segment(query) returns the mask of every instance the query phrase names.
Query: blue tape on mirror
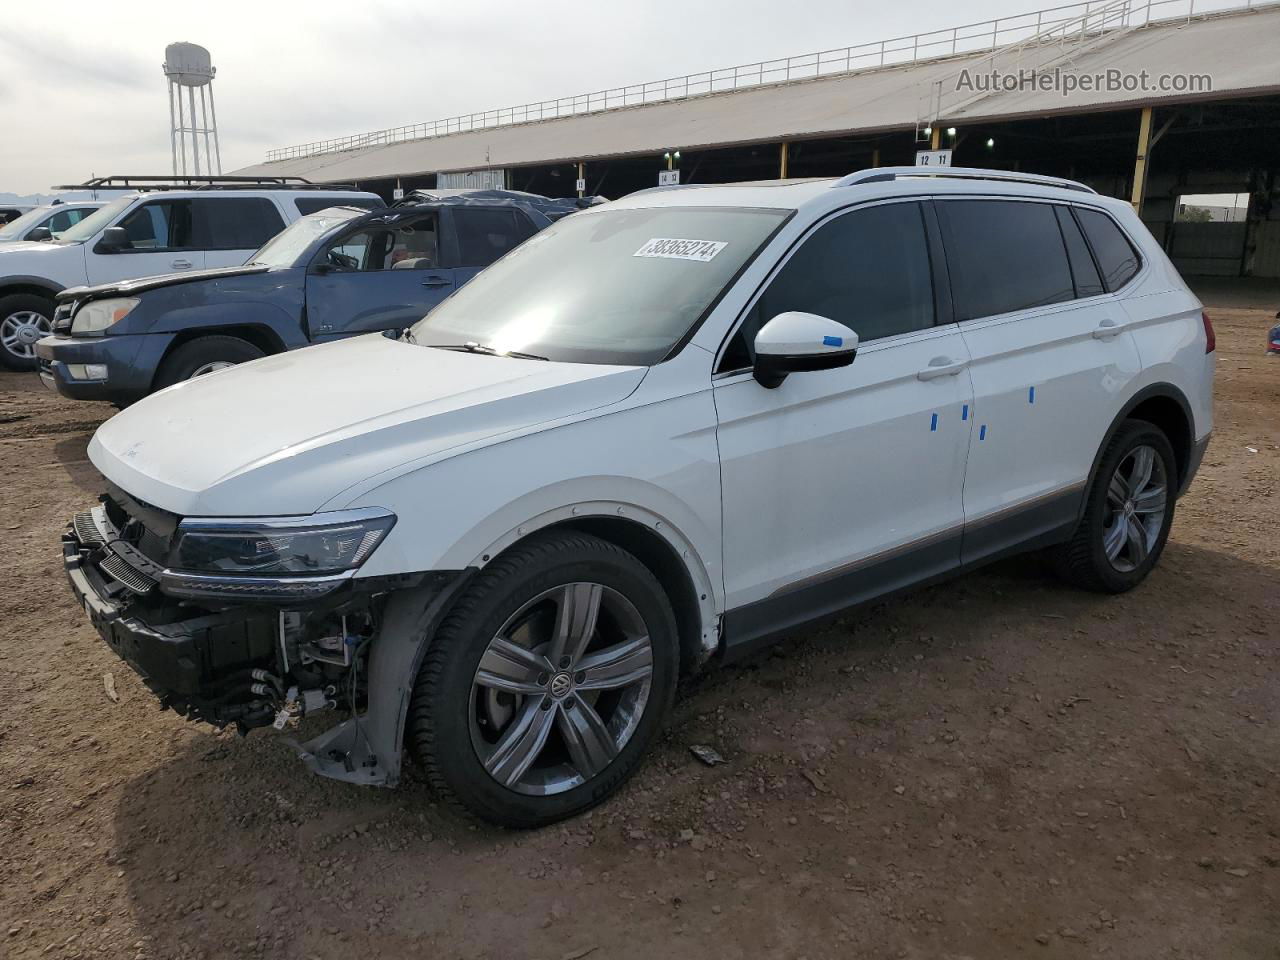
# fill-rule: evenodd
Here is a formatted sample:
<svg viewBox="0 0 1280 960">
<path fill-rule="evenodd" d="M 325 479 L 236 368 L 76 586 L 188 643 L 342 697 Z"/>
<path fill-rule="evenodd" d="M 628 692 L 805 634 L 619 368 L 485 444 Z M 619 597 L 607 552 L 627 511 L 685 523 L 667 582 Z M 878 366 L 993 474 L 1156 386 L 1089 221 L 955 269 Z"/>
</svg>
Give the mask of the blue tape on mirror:
<svg viewBox="0 0 1280 960">
<path fill-rule="evenodd" d="M 823 337 L 823 345 L 828 346 L 840 347 L 843 343 L 843 338 L 841 337 L 827 335 Z"/>
</svg>

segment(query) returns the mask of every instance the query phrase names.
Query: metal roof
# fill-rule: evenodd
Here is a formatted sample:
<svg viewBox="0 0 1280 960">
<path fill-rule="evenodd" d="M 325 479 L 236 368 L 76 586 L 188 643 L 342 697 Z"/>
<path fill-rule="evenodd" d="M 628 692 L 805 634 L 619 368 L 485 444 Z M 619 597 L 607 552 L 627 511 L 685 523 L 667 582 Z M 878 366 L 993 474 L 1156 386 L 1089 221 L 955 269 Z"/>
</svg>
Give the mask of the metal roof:
<svg viewBox="0 0 1280 960">
<path fill-rule="evenodd" d="M 1280 93 L 1280 62 L 1271 53 L 1272 38 L 1280 37 L 1280 3 L 1191 17 L 1193 0 L 1181 1 L 1187 15 L 1135 27 L 1128 0 L 1099 8 L 1124 10 L 1115 27 L 1094 12 L 1082 19 L 1079 36 L 1042 34 L 994 50 L 628 107 L 263 163 L 244 168 L 236 173 L 350 181 L 459 170 L 498 168 L 654 153 L 674 146 L 686 150 L 785 140 L 909 130 L 925 119 L 954 124 Z M 1008 74 L 1025 68 L 1085 75 L 1117 69 L 1131 75 L 1146 71 L 1154 82 L 1167 75 L 1208 74 L 1212 92 L 1077 90 L 1067 97 L 1055 89 L 1022 89 L 981 94 L 955 88 L 964 69 L 976 75 L 996 69 Z M 1171 5 L 1157 0 L 1142 9 Z"/>
</svg>

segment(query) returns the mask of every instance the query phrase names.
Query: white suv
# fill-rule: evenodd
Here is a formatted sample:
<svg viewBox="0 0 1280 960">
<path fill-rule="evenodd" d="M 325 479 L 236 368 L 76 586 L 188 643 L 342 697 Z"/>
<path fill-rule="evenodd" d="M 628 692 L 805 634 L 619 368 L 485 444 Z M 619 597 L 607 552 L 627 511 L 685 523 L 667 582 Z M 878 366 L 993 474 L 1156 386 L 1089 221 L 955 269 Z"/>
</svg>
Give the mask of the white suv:
<svg viewBox="0 0 1280 960">
<path fill-rule="evenodd" d="M 313 771 L 353 782 L 394 785 L 404 744 L 416 751 L 438 791 L 492 821 L 527 826 L 555 821 L 601 801 L 634 770 L 670 709 L 679 675 L 747 651 L 854 604 L 1031 548 L 1048 547 L 1063 573 L 1084 587 L 1118 594 L 1150 573 L 1210 436 L 1214 334 L 1197 301 L 1130 208 L 1072 182 L 986 171 L 867 170 L 836 181 L 677 188 L 644 192 L 558 222 L 486 270 L 398 339 L 373 335 L 256 361 L 159 392 L 106 422 L 88 452 L 111 485 L 100 506 L 76 517 L 63 540 L 68 577 L 98 630 L 174 710 L 219 725 L 288 727 L 301 716 L 336 707 L 350 716 L 298 749 Z"/>
<path fill-rule="evenodd" d="M 303 180 L 259 180 L 230 177 L 209 177 L 203 187 L 190 186 L 197 178 L 173 178 L 176 183 L 164 183 L 165 178 L 144 178 L 141 190 L 119 197 L 89 213 L 49 241 L 0 243 L 0 366 L 21 370 L 37 368 L 34 344 L 52 331 L 56 294 L 68 288 L 206 268 L 238 266 L 275 234 L 303 215 L 339 203 L 381 206 L 384 202 L 374 194 L 338 189 L 316 189 Z M 102 178 L 74 188 L 108 190 L 135 184 L 139 178 Z"/>
</svg>

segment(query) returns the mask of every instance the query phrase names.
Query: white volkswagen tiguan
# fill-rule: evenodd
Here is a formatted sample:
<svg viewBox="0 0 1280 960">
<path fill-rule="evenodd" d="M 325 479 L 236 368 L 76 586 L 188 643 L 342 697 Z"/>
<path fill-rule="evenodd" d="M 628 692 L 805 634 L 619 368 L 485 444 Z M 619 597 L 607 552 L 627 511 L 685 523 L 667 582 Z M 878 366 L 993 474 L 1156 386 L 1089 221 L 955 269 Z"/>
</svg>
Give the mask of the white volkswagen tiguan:
<svg viewBox="0 0 1280 960">
<path fill-rule="evenodd" d="M 71 586 L 101 635 L 176 712 L 218 725 L 291 727 L 303 716 L 336 708 L 340 721 L 296 749 L 313 771 L 356 783 L 395 785 L 406 745 L 418 754 L 434 787 L 480 816 L 509 825 L 544 825 L 602 801 L 635 770 L 671 707 L 678 677 L 713 660 L 729 659 L 860 602 L 1033 548 L 1047 548 L 1070 581 L 1116 594 L 1140 584 L 1161 556 L 1179 496 L 1194 475 L 1210 435 L 1214 336 L 1200 305 L 1130 207 L 1071 182 L 991 171 L 889 168 L 829 181 L 655 189 L 565 219 L 510 253 L 398 338 L 368 336 L 271 357 L 171 387 L 112 418 L 99 429 L 88 452 L 109 485 L 101 505 L 74 518 L 62 543 Z"/>
</svg>

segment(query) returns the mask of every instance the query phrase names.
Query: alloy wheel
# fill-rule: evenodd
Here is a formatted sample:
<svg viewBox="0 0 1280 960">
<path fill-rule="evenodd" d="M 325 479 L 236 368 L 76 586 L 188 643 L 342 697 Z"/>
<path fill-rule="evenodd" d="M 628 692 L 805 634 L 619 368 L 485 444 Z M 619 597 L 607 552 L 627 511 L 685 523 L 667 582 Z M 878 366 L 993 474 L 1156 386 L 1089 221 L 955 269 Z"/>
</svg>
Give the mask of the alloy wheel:
<svg viewBox="0 0 1280 960">
<path fill-rule="evenodd" d="M 193 379 L 197 377 L 232 367 L 235 363 L 228 361 L 213 361 L 199 365 L 191 373 L 189 379 Z"/>
<path fill-rule="evenodd" d="M 1110 563 L 1119 572 L 1131 572 L 1144 563 L 1159 539 L 1164 524 L 1169 493 L 1167 476 L 1163 460 L 1151 445 L 1138 445 L 1121 460 L 1108 485 L 1106 499 L 1107 510 L 1103 534 L 1103 548 Z"/>
<path fill-rule="evenodd" d="M 49 318 L 35 311 L 17 311 L 4 318 L 0 323 L 0 343 L 7 352 L 16 357 L 29 360 L 35 357 L 35 343 L 52 332 L 52 325 Z"/>
<path fill-rule="evenodd" d="M 473 748 L 488 774 L 505 787 L 521 794 L 544 796 L 571 790 L 603 772 L 630 740 L 644 714 L 652 683 L 653 650 L 646 626 L 635 606 L 622 593 L 598 583 L 574 582 L 542 592 L 521 606 L 489 642 L 476 669 L 469 701 L 469 724 Z"/>
</svg>

